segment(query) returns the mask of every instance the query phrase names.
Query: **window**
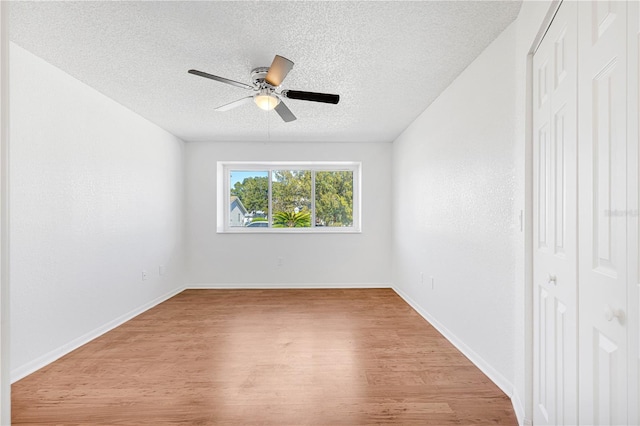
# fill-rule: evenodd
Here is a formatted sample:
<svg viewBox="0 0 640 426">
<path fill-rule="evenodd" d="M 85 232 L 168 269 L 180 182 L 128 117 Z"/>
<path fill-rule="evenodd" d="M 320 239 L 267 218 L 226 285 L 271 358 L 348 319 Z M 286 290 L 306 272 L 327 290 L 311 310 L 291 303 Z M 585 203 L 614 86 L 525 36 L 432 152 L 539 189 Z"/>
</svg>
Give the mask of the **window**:
<svg viewBox="0 0 640 426">
<path fill-rule="evenodd" d="M 360 232 L 360 163 L 349 162 L 218 162 L 218 211 L 217 226 L 218 232 Z"/>
</svg>

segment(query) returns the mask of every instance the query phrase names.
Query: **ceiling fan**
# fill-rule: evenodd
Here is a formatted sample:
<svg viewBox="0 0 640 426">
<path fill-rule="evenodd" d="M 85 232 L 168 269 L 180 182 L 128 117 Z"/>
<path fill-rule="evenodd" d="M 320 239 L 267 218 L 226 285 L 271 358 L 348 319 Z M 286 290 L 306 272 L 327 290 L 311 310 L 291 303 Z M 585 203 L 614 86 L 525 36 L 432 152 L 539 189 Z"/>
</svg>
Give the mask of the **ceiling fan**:
<svg viewBox="0 0 640 426">
<path fill-rule="evenodd" d="M 340 95 L 292 90 L 279 90 L 280 86 L 295 63 L 286 58 L 276 55 L 270 67 L 259 67 L 252 70 L 251 75 L 252 85 L 246 84 L 193 69 L 187 72 L 192 74 L 252 91 L 251 95 L 221 106 L 214 111 L 227 111 L 253 101 L 262 109 L 268 111 L 274 109 L 286 123 L 297 119 L 281 99 L 285 98 L 325 103 L 338 104 Z"/>
</svg>

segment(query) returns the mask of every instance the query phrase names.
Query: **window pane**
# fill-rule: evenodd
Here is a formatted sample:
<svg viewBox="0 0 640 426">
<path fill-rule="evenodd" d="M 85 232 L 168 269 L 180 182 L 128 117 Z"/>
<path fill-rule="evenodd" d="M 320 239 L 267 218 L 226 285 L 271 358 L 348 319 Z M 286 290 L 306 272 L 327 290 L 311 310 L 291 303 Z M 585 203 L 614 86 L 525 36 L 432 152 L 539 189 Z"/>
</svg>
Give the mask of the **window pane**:
<svg viewBox="0 0 640 426">
<path fill-rule="evenodd" d="M 311 171 L 307 170 L 274 170 L 272 173 L 272 210 L 273 214 L 272 223 L 273 227 L 279 228 L 288 227 L 311 227 Z"/>
<path fill-rule="evenodd" d="M 323 171 L 316 173 L 315 188 L 316 226 L 339 227 L 348 227 L 353 226 L 353 171 Z"/>
<path fill-rule="evenodd" d="M 266 225 L 268 209 L 268 171 L 250 171 L 232 170 L 230 173 L 230 206 L 229 227 L 253 226 L 252 227 L 263 225 L 256 223 L 262 221 Z"/>
</svg>

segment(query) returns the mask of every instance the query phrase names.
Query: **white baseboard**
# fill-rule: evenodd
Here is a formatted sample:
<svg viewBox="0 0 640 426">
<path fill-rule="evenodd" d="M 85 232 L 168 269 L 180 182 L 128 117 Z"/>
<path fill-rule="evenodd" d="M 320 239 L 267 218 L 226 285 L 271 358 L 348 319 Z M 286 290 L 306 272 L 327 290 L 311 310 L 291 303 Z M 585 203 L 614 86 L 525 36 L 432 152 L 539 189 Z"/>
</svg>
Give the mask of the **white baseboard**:
<svg viewBox="0 0 640 426">
<path fill-rule="evenodd" d="M 81 346 L 89 342 L 135 317 L 181 292 L 185 289 L 181 286 L 113 320 L 45 354 L 32 361 L 11 370 L 10 376 L 13 383 L 44 367 Z"/>
<path fill-rule="evenodd" d="M 519 426 L 532 426 L 532 421 L 526 418 L 526 412 L 525 407 L 516 389 L 514 388 L 511 396 L 512 404 Z"/>
<path fill-rule="evenodd" d="M 393 285 L 392 289 L 435 328 L 474 364 L 508 396 L 512 398 L 514 388 L 512 383 L 496 370 L 479 355 L 464 343 L 459 338 L 433 317 L 417 303 L 405 293 Z"/>
<path fill-rule="evenodd" d="M 389 283 L 302 283 L 190 283 L 185 285 L 185 289 L 338 289 L 361 288 L 393 288 Z"/>
</svg>

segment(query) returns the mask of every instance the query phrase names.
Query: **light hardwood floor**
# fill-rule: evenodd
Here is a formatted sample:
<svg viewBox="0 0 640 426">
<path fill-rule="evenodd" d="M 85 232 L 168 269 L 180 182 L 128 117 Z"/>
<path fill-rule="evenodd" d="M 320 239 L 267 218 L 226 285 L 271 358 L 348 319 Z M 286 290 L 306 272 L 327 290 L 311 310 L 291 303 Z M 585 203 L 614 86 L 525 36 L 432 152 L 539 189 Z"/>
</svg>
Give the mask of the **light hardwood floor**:
<svg viewBox="0 0 640 426">
<path fill-rule="evenodd" d="M 14 424 L 107 424 L 111 425 L 210 424 L 318 425 L 401 424 L 439 425 L 460 424 L 517 424 L 510 401 L 494 384 L 395 293 L 389 289 L 348 289 L 342 290 L 187 290 L 16 383 L 12 387 L 12 420 Z"/>
</svg>

